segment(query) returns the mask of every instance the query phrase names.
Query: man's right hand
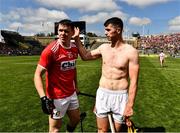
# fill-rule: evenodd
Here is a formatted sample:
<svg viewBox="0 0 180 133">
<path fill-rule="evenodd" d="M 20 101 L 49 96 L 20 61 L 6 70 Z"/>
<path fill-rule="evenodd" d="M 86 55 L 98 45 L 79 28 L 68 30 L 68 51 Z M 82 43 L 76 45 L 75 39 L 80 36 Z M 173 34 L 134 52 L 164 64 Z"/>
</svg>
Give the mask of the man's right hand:
<svg viewBox="0 0 180 133">
<path fill-rule="evenodd" d="M 74 35 L 71 37 L 74 38 L 75 40 L 78 39 L 79 39 L 80 30 L 79 27 L 74 27 Z"/>
<path fill-rule="evenodd" d="M 41 100 L 42 109 L 44 113 L 49 115 L 49 113 L 50 115 L 55 107 L 53 102 L 54 101 L 48 98 L 46 97 L 48 96 L 45 96 L 40 98 Z"/>
</svg>

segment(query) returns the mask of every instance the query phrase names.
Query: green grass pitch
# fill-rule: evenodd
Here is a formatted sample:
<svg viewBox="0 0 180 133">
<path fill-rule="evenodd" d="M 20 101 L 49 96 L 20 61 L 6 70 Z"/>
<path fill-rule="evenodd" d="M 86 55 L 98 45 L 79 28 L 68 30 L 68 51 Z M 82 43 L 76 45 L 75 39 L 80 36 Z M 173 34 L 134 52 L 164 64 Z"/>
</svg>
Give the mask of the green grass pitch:
<svg viewBox="0 0 180 133">
<path fill-rule="evenodd" d="M 174 58 L 168 57 L 165 62 L 165 67 L 161 68 L 157 57 L 140 57 L 140 67 L 139 84 L 138 91 L 134 108 L 134 115 L 132 119 L 137 127 L 149 132 L 155 131 L 166 132 L 180 132 L 180 103 L 179 105 L 180 97 L 180 58 Z M 40 104 L 40 100 L 34 86 L 33 79 L 34 72 L 36 67 L 39 56 L 16 56 L 10 57 L 0 57 L 0 132 L 48 132 L 48 117 L 42 113 Z M 101 60 L 83 62 L 79 58 L 77 62 L 78 76 L 78 83 L 79 89 L 83 92 L 90 94 L 95 95 L 101 73 Z M 83 96 L 79 96 L 80 104 L 80 108 L 82 112 L 86 112 L 87 116 L 83 122 L 83 127 L 85 132 L 93 132 L 97 131 L 96 127 L 96 123 L 95 116 L 92 111 L 94 104 L 94 100 L 95 99 Z M 67 117 L 65 117 L 61 131 L 65 131 L 65 123 L 67 123 Z M 81 132 L 80 123 L 76 129 L 77 132 Z"/>
</svg>

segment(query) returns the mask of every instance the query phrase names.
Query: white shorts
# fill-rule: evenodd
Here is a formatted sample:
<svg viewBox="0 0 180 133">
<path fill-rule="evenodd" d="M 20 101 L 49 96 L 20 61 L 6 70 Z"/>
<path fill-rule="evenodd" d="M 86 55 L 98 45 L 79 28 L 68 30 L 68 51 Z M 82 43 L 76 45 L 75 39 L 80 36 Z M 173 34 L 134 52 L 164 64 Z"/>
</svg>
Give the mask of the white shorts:
<svg viewBox="0 0 180 133">
<path fill-rule="evenodd" d="M 107 112 L 108 112 L 112 111 L 113 115 L 112 115 L 115 121 L 119 123 L 121 123 L 125 120 L 124 119 L 123 115 L 128 98 L 128 95 L 127 90 L 122 90 L 114 91 L 99 87 L 96 94 L 96 98 L 95 111 L 96 116 L 100 118 L 107 117 Z"/>
<path fill-rule="evenodd" d="M 65 115 L 67 110 L 74 110 L 79 108 L 79 103 L 76 92 L 73 92 L 75 93 L 70 96 L 62 99 L 54 99 L 55 110 L 54 108 L 53 113 L 51 116 L 53 119 L 61 119 Z"/>
</svg>

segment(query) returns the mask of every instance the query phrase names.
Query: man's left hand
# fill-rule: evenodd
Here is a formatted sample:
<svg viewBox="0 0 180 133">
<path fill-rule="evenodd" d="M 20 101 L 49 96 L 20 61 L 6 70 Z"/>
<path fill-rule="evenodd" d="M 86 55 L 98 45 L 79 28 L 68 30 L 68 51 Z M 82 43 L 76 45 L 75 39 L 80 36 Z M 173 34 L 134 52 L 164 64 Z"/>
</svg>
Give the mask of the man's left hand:
<svg viewBox="0 0 180 133">
<path fill-rule="evenodd" d="M 124 114 L 125 117 L 129 117 L 133 115 L 133 107 L 127 105 L 125 109 Z"/>
<path fill-rule="evenodd" d="M 80 31 L 81 30 L 77 27 L 74 27 L 74 35 L 71 37 L 75 39 L 79 37 Z"/>
</svg>

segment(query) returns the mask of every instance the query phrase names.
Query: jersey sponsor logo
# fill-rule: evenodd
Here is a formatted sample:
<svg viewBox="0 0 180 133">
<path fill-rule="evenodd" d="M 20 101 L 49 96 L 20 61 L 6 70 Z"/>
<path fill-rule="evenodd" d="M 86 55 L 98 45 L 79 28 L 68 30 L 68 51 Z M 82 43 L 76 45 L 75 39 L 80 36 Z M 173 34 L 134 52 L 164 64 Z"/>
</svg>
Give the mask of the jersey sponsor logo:
<svg viewBox="0 0 180 133">
<path fill-rule="evenodd" d="M 61 70 L 63 71 L 70 70 L 75 68 L 75 60 L 71 60 L 69 61 L 65 61 L 61 62 Z"/>
</svg>

